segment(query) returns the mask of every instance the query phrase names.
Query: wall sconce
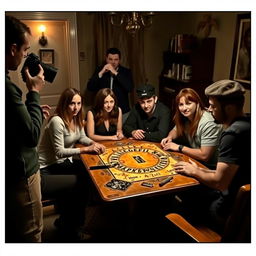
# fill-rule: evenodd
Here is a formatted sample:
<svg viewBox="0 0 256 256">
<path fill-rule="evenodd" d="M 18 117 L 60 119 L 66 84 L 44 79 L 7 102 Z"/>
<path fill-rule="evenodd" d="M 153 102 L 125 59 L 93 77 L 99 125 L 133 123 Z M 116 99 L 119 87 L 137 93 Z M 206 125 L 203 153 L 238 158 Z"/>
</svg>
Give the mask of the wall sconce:
<svg viewBox="0 0 256 256">
<path fill-rule="evenodd" d="M 39 29 L 42 34 L 42 35 L 39 39 L 39 44 L 43 46 L 44 46 L 48 43 L 47 38 L 44 34 L 44 33 L 46 29 L 47 28 L 43 25 L 40 25 Z"/>
</svg>

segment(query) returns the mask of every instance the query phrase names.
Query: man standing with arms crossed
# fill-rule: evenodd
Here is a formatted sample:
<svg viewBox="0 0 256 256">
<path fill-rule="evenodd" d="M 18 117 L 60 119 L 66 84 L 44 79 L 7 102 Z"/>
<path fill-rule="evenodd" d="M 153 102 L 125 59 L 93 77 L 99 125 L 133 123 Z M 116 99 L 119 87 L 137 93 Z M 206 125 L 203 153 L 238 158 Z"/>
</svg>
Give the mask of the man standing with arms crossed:
<svg viewBox="0 0 256 256">
<path fill-rule="evenodd" d="M 5 194 L 5 205 L 6 209 L 5 214 L 6 223 L 5 227 L 6 235 L 6 242 L 41 242 L 41 234 L 43 225 L 41 195 L 39 166 L 38 163 L 38 157 L 36 147 L 39 140 L 41 127 L 44 115 L 47 111 L 43 111 L 39 103 L 39 91 L 44 87 L 45 83 L 43 74 L 45 70 L 39 65 L 40 70 L 36 77 L 31 77 L 27 68 L 25 71 L 27 92 L 25 105 L 22 101 L 22 91 L 18 86 L 11 82 L 8 74 L 10 70 L 15 71 L 21 63 L 23 58 L 27 56 L 30 47 L 29 38 L 31 34 L 29 27 L 14 17 L 5 16 L 5 63 L 6 67 L 5 88 L 5 107 L 6 111 L 5 126 L 5 138 L 6 142 L 5 147 L 5 163 L 6 167 L 5 176 Z"/>
</svg>

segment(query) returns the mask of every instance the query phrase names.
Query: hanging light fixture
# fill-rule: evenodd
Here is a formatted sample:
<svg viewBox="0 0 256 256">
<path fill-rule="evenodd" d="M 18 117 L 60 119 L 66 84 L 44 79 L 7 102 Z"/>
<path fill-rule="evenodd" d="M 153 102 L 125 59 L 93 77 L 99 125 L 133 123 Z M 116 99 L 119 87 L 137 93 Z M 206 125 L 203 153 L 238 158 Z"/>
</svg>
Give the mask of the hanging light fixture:
<svg viewBox="0 0 256 256">
<path fill-rule="evenodd" d="M 152 25 L 153 18 L 152 20 L 152 18 L 154 14 L 153 12 L 145 12 L 141 13 L 137 12 L 124 13 L 120 12 L 111 12 L 110 15 L 110 20 L 112 25 L 116 26 L 120 26 L 123 24 L 125 25 L 125 29 L 131 34 L 134 36 L 142 27 L 148 27 Z"/>
</svg>

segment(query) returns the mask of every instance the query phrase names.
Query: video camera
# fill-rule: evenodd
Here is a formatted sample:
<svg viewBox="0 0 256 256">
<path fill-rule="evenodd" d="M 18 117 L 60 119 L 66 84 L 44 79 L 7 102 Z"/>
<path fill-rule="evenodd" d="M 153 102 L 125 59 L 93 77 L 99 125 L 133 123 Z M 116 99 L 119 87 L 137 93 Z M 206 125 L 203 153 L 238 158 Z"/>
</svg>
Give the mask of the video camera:
<svg viewBox="0 0 256 256">
<path fill-rule="evenodd" d="M 44 70 L 44 79 L 48 82 L 52 83 L 54 80 L 57 73 L 58 69 L 54 67 L 44 63 L 40 61 L 39 57 L 33 53 L 30 53 L 27 57 L 22 68 L 21 72 L 23 81 L 26 82 L 25 69 L 27 66 L 32 77 L 37 75 L 38 74 L 40 70 L 38 64 L 40 64 Z"/>
</svg>

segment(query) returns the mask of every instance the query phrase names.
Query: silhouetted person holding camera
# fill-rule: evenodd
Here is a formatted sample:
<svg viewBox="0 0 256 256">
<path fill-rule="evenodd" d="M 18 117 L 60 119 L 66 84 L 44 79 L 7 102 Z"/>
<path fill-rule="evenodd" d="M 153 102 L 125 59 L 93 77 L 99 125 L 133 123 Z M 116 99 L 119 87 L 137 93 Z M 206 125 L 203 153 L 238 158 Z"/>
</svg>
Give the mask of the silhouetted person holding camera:
<svg viewBox="0 0 256 256">
<path fill-rule="evenodd" d="M 32 77 L 27 69 L 25 69 L 26 84 L 28 91 L 26 98 L 25 105 L 22 101 L 22 92 L 20 88 L 10 80 L 8 75 L 9 71 L 15 71 L 28 54 L 28 50 L 30 46 L 29 38 L 31 34 L 29 27 L 14 17 L 6 16 L 5 19 L 5 48 L 5 63 L 6 67 L 5 88 L 5 106 L 6 110 L 5 129 L 6 133 L 5 136 L 6 142 L 5 146 L 6 182 L 6 210 L 5 214 L 6 224 L 6 242 L 41 242 L 41 234 L 43 225 L 41 195 L 39 166 L 38 161 L 38 157 L 36 148 L 39 140 L 41 127 L 44 115 L 47 111 L 43 111 L 39 102 L 40 98 L 39 93 L 45 84 L 43 68 L 39 65 L 39 72 L 36 76 Z"/>
</svg>

